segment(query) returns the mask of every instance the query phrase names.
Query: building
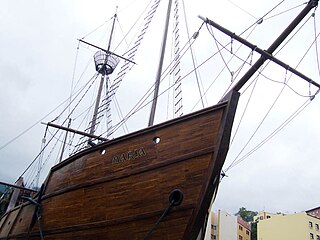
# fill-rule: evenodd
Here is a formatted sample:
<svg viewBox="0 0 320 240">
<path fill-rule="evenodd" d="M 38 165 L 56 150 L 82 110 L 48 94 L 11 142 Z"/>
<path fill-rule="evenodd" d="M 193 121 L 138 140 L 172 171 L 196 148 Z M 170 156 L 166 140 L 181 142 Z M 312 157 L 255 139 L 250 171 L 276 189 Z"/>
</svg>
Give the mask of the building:
<svg viewBox="0 0 320 240">
<path fill-rule="evenodd" d="M 251 230 L 250 223 L 245 222 L 241 217 L 232 215 L 224 211 L 218 210 L 218 212 L 210 212 L 211 216 L 209 216 L 205 240 L 250 240 Z"/>
<path fill-rule="evenodd" d="M 320 218 L 311 215 L 306 212 L 297 213 L 293 214 L 272 214 L 265 212 L 261 212 L 253 219 L 258 222 L 257 224 L 257 240 L 284 240 L 288 239 L 293 240 L 302 240 L 300 239 L 309 240 L 307 239 L 316 240 L 320 240 L 320 232 L 319 228 L 320 224 Z M 311 212 L 316 211 L 316 209 L 312 209 Z"/>
<path fill-rule="evenodd" d="M 318 208 L 314 208 L 306 211 L 307 214 L 309 215 L 317 218 L 320 219 L 320 207 L 316 207 Z"/>
</svg>

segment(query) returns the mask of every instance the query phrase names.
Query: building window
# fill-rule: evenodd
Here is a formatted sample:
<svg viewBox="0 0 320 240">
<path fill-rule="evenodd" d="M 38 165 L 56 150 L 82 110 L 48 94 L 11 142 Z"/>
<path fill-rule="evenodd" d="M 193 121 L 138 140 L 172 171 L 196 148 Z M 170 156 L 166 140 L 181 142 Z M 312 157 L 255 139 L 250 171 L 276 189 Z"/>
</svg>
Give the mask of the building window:
<svg viewBox="0 0 320 240">
<path fill-rule="evenodd" d="M 271 218 L 268 214 L 267 216 L 267 219 Z"/>
<path fill-rule="evenodd" d="M 309 227 L 312 228 L 313 228 L 313 224 L 310 220 L 309 222 Z"/>
<path fill-rule="evenodd" d="M 246 231 L 246 234 L 249 235 L 250 235 L 250 233 L 247 229 Z"/>
<path fill-rule="evenodd" d="M 260 216 L 260 220 L 263 220 L 263 216 Z"/>
<path fill-rule="evenodd" d="M 317 236 L 317 240 L 320 240 L 320 236 L 318 234 Z"/>
<path fill-rule="evenodd" d="M 213 230 L 216 230 L 217 228 L 217 226 L 215 225 L 213 225 Z"/>
<path fill-rule="evenodd" d="M 315 228 L 318 232 L 319 230 L 319 224 L 315 224 Z"/>
<path fill-rule="evenodd" d="M 240 234 L 239 236 L 239 240 L 243 240 L 243 238 Z"/>
<path fill-rule="evenodd" d="M 310 239 L 314 239 L 314 237 L 313 233 L 310 233 Z"/>
<path fill-rule="evenodd" d="M 243 227 L 239 225 L 239 230 L 241 230 L 242 232 L 243 228 Z"/>
</svg>

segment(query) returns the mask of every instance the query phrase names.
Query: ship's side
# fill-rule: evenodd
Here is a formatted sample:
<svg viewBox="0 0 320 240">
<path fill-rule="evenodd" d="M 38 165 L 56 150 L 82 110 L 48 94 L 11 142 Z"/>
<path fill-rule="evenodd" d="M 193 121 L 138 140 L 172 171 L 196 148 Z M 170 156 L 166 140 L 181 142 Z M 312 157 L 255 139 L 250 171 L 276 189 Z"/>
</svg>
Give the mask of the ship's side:
<svg viewBox="0 0 320 240">
<path fill-rule="evenodd" d="M 30 202 L 12 209 L 0 219 L 0 239 L 40 239 L 41 235 L 46 239 L 143 239 L 169 205 L 169 194 L 175 189 L 179 189 L 183 194 L 182 204 L 173 208 L 154 230 L 148 239 L 196 239 L 200 230 L 203 226 L 215 189 L 219 181 L 220 172 L 227 153 L 233 120 L 238 99 L 238 93 L 233 93 L 228 100 L 212 107 L 109 141 L 86 150 L 73 156 L 56 166 L 52 168 L 43 187 L 43 191 L 35 200 L 39 205 Z"/>
</svg>

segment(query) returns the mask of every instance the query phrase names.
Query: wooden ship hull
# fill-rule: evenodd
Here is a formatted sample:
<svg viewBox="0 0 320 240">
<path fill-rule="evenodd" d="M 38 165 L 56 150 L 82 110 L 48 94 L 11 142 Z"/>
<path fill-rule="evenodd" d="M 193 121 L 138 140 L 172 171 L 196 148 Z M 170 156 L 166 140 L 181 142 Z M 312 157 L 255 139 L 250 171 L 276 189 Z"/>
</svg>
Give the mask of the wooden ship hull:
<svg viewBox="0 0 320 240">
<path fill-rule="evenodd" d="M 169 194 L 177 188 L 183 195 L 183 199 L 180 205 L 173 207 L 161 222 L 156 226 L 148 239 L 183 239 L 188 240 L 197 238 L 200 232 L 204 230 L 207 216 L 214 193 L 219 183 L 221 171 L 228 149 L 232 125 L 238 100 L 238 93 L 234 92 L 229 99 L 215 106 L 115 139 L 85 150 L 73 156 L 52 168 L 35 202 L 28 201 L 6 213 L 0 220 L 0 239 L 143 239 L 158 220 L 165 209 L 169 208 Z"/>
</svg>

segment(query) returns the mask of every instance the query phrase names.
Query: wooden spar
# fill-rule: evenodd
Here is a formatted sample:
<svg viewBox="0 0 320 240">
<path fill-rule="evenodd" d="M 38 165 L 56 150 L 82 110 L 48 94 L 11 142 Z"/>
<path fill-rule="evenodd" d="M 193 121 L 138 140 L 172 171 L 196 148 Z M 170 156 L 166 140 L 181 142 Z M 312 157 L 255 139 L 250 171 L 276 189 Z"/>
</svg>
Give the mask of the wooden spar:
<svg viewBox="0 0 320 240">
<path fill-rule="evenodd" d="M 263 50 L 258 48 L 254 45 L 245 40 L 226 29 L 217 24 L 211 20 L 201 17 L 199 17 L 207 23 L 240 42 L 249 47 L 253 50 L 256 51 L 262 55 L 255 63 L 233 87 L 231 90 L 239 91 L 253 75 L 263 64 L 267 59 L 271 60 L 302 78 L 314 85 L 320 88 L 320 85 L 284 63 L 272 56 L 272 54 L 276 49 L 294 29 L 303 19 L 310 11 L 311 9 L 315 8 L 318 4 L 318 0 L 310 0 L 307 5 L 293 21 L 289 25 L 267 50 Z"/>
<path fill-rule="evenodd" d="M 0 185 L 4 185 L 15 188 L 27 191 L 36 192 L 38 191 L 36 190 L 32 190 L 34 189 L 27 188 L 20 186 L 16 185 L 3 182 L 0 182 Z"/>
<path fill-rule="evenodd" d="M 85 41 L 81 39 L 78 39 L 78 41 L 79 41 L 93 47 L 103 51 L 107 53 L 108 54 L 110 54 L 122 59 L 126 61 L 130 62 L 134 64 L 136 64 L 135 62 L 121 56 L 105 49 L 97 46 L 88 42 Z"/>
<path fill-rule="evenodd" d="M 235 39 L 241 43 L 252 49 L 252 50 L 257 52 L 267 59 L 268 59 L 276 63 L 287 70 L 300 77 L 311 84 L 319 88 L 320 88 L 320 84 L 319 84 L 295 69 L 291 67 L 282 61 L 274 57 L 273 55 L 251 43 L 237 35 L 224 28 L 211 20 L 208 21 L 210 21 L 210 25 L 215 26 L 215 27 L 234 39 Z M 203 20 L 206 21 L 206 19 L 202 17 L 198 16 Z"/>
<path fill-rule="evenodd" d="M 150 115 L 149 120 L 148 126 L 152 126 L 154 122 L 154 120 L 156 108 L 158 96 L 160 82 L 164 57 L 166 44 L 168 29 L 170 14 L 171 10 L 172 0 L 169 0 L 168 4 L 167 13 L 163 38 L 161 49 L 160 57 L 158 69 L 156 77 L 154 93 Z"/>
<path fill-rule="evenodd" d="M 97 115 L 99 108 L 100 104 L 101 96 L 103 85 L 105 79 L 105 75 L 103 74 L 102 73 L 101 77 L 98 91 L 96 101 L 93 115 L 91 123 L 90 132 L 91 135 L 94 135 L 95 131 L 97 116 Z"/>
<path fill-rule="evenodd" d="M 89 137 L 93 139 L 96 139 L 104 141 L 108 141 L 108 139 L 98 136 L 91 134 L 89 134 L 85 132 L 80 131 L 70 128 L 65 127 L 55 124 L 51 123 L 47 123 L 48 126 L 60 129 L 67 131 L 72 132 L 76 134 L 77 134 Z"/>
<path fill-rule="evenodd" d="M 67 138 L 68 134 L 68 131 L 66 131 L 65 137 L 63 143 L 60 157 L 59 162 L 59 164 L 62 160 L 65 148 Z M 71 123 L 71 119 L 70 117 L 68 124 L 68 128 L 70 128 Z"/>
</svg>

